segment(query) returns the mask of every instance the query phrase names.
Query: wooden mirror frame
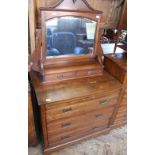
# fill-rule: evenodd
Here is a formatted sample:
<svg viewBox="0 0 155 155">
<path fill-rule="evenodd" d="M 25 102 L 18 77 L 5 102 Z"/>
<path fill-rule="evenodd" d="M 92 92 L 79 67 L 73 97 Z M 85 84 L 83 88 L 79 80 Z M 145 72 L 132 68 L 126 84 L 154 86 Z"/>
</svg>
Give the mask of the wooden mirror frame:
<svg viewBox="0 0 155 155">
<path fill-rule="evenodd" d="M 56 9 L 48 8 L 41 8 L 41 20 L 42 26 L 41 24 L 42 40 L 42 62 L 44 66 L 49 65 L 54 63 L 58 61 L 60 62 L 67 61 L 67 62 L 79 60 L 90 59 L 95 58 L 97 55 L 97 44 L 100 38 L 99 37 L 99 27 L 101 19 L 101 14 L 94 12 L 87 11 L 71 10 Z M 58 17 L 66 17 L 64 16 L 68 16 L 81 17 L 86 18 L 95 21 L 97 23 L 96 30 L 95 40 L 94 49 L 93 53 L 88 55 L 70 56 L 59 57 L 47 58 L 46 55 L 46 24 L 45 24 L 47 20 Z"/>
</svg>

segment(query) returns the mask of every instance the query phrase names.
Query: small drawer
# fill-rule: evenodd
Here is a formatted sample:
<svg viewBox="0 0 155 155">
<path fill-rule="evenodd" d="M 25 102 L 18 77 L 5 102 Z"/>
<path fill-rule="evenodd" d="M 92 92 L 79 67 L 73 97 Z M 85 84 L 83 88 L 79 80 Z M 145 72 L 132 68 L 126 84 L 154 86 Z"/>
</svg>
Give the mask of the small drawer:
<svg viewBox="0 0 155 155">
<path fill-rule="evenodd" d="M 103 71 L 101 70 L 90 70 L 87 72 L 88 76 L 94 75 L 98 75 L 102 74 Z"/>
<path fill-rule="evenodd" d="M 77 77 L 82 76 L 87 76 L 98 75 L 102 75 L 103 71 L 100 69 L 96 69 L 94 70 L 84 70 L 78 71 L 76 72 L 76 76 L 79 76 Z"/>
<path fill-rule="evenodd" d="M 70 79 L 75 78 L 75 72 L 68 72 L 66 73 L 54 74 L 50 75 L 46 75 L 45 78 L 46 81 L 54 81 L 52 82 L 61 81 L 66 79 Z"/>
</svg>

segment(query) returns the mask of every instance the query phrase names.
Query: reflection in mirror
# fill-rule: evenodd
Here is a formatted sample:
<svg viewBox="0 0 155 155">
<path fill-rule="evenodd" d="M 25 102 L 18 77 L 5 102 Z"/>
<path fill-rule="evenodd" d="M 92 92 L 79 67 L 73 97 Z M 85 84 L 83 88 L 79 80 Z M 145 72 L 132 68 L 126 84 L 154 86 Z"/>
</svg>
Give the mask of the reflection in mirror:
<svg viewBox="0 0 155 155">
<path fill-rule="evenodd" d="M 84 18 L 80 17 L 67 16 L 65 17 L 60 17 L 51 19 L 47 21 L 46 22 L 46 56 L 48 57 L 55 56 L 74 55 L 81 55 L 92 54 L 94 49 L 95 38 L 96 34 L 96 28 L 97 24 L 96 22 L 89 19 Z"/>
</svg>

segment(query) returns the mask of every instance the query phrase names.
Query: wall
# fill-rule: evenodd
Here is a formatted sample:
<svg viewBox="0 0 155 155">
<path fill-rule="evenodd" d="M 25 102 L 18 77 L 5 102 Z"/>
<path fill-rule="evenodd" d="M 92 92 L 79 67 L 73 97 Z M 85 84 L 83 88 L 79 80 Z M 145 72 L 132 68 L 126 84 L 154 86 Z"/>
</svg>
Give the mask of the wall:
<svg viewBox="0 0 155 155">
<path fill-rule="evenodd" d="M 116 28 L 119 18 L 119 16 L 121 8 L 122 7 L 118 7 L 122 0 L 87 0 L 87 1 L 94 9 L 98 10 L 103 11 L 104 22 L 101 25 L 101 27 L 102 29 L 107 28 Z M 39 22 L 40 24 L 40 13 L 39 8 L 44 6 L 48 6 L 53 4 L 57 2 L 59 0 L 29 0 L 29 23 L 31 43 L 30 45 L 31 47 L 31 54 L 34 50 L 35 44 L 34 33 L 35 35 L 35 29 L 38 24 Z"/>
<path fill-rule="evenodd" d="M 87 0 L 87 1 L 94 9 L 98 10 L 103 11 L 103 16 L 105 20 L 105 22 L 101 25 L 105 28 L 115 28 L 118 22 L 120 10 L 121 7 L 116 8 L 118 7 L 117 6 L 121 3 L 122 0 Z M 37 21 L 39 18 L 39 7 L 44 6 L 48 6 L 53 4 L 57 2 L 59 0 L 36 0 L 37 14 Z"/>
</svg>

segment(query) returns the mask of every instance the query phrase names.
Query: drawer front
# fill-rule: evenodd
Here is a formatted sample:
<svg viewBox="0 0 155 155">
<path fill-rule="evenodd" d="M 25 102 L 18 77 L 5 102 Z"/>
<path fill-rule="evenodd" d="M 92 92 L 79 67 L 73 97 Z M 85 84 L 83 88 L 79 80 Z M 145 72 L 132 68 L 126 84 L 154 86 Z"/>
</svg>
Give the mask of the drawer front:
<svg viewBox="0 0 155 155">
<path fill-rule="evenodd" d="M 125 97 L 124 96 L 121 102 L 121 105 L 127 105 L 127 98 Z"/>
<path fill-rule="evenodd" d="M 105 129 L 108 125 L 108 120 L 103 123 L 104 122 L 93 122 L 95 123 L 91 125 L 86 127 L 81 127 L 80 129 L 76 130 L 74 130 L 67 132 L 55 135 L 49 135 L 48 138 L 49 144 L 54 146 L 60 144 L 65 143 L 70 141 L 81 137 L 95 132 Z"/>
<path fill-rule="evenodd" d="M 69 117 L 77 115 L 84 114 L 87 112 L 93 111 L 99 109 L 104 109 L 108 107 L 116 104 L 117 102 L 117 97 L 115 96 L 116 97 L 111 97 L 105 98 L 105 97 L 98 99 L 90 101 L 81 102 L 74 104 L 68 105 L 67 103 L 66 105 L 62 103 L 62 104 L 57 107 L 51 107 L 49 110 L 48 105 L 46 105 L 47 107 L 46 113 L 47 123 L 51 123 L 50 122 L 57 119 Z"/>
<path fill-rule="evenodd" d="M 125 90 L 125 92 L 121 102 L 121 105 L 127 105 L 127 92 L 126 91 L 128 90 Z"/>
<path fill-rule="evenodd" d="M 116 119 L 118 119 L 122 117 L 126 117 L 127 115 L 127 111 L 125 110 L 120 112 L 116 115 Z"/>
<path fill-rule="evenodd" d="M 125 106 L 121 106 L 119 109 L 115 119 L 114 124 L 121 124 L 127 121 L 127 107 Z"/>
<path fill-rule="evenodd" d="M 54 74 L 50 75 L 46 75 L 45 78 L 46 81 L 51 81 L 55 82 L 60 81 L 67 79 L 71 79 L 71 78 L 75 77 L 75 72 L 68 72 L 68 73 Z"/>
<path fill-rule="evenodd" d="M 93 76 L 102 75 L 103 72 L 102 69 L 94 69 L 92 70 L 87 70 L 75 71 L 63 73 L 51 74 L 52 75 L 48 74 L 50 75 L 45 75 L 45 81 L 57 82 L 60 81 L 70 79 L 85 77 L 89 76 Z"/>
<path fill-rule="evenodd" d="M 67 119 L 63 118 L 55 121 L 53 121 L 47 125 L 47 130 L 49 135 L 54 135 L 60 133 L 66 133 L 68 131 L 75 130 L 73 131 L 78 130 L 82 127 L 87 126 L 94 124 L 94 122 L 103 122 L 103 123 L 108 120 L 109 120 L 112 115 L 113 111 L 114 111 L 114 107 L 111 107 L 104 110 L 101 110 L 93 112 L 78 116 L 72 117 Z"/>
<path fill-rule="evenodd" d="M 125 115 L 121 117 L 116 119 L 114 122 L 114 124 L 122 124 L 127 122 L 127 115 Z"/>
</svg>

